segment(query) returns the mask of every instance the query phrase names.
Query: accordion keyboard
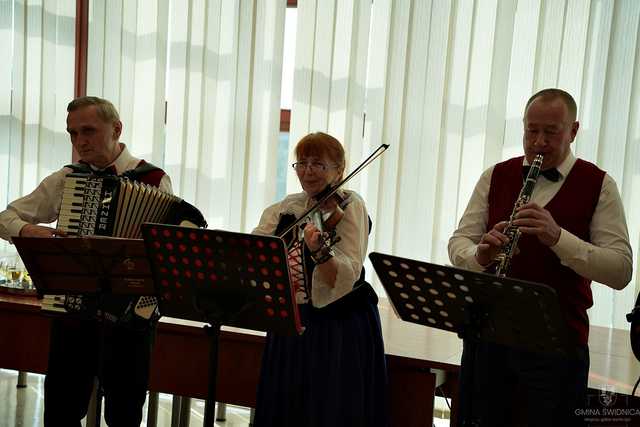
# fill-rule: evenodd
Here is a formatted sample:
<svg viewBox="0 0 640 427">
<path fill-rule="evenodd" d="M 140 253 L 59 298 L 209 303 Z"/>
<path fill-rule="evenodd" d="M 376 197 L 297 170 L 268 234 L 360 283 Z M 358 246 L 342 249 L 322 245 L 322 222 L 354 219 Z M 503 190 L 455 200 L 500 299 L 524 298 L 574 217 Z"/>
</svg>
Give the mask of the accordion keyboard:
<svg viewBox="0 0 640 427">
<path fill-rule="evenodd" d="M 57 228 L 61 229 L 71 236 L 84 235 L 93 235 L 112 236 L 113 220 L 115 208 L 112 202 L 117 195 L 120 180 L 115 176 L 99 177 L 94 177 L 84 174 L 71 174 L 66 177 L 60 209 Z"/>
<path fill-rule="evenodd" d="M 82 209 L 84 197 L 84 189 L 87 179 L 73 179 L 67 178 L 65 181 L 65 185 L 63 193 L 63 197 L 58 219 L 58 228 L 64 230 L 69 235 L 78 235 L 80 221 L 82 213 Z"/>
</svg>

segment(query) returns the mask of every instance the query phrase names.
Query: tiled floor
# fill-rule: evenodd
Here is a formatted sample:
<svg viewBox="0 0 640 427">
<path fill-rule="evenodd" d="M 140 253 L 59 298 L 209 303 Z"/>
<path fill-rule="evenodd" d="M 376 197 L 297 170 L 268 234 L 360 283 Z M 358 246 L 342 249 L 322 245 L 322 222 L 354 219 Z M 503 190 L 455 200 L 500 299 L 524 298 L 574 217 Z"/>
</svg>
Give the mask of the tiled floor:
<svg viewBox="0 0 640 427">
<path fill-rule="evenodd" d="M 28 374 L 26 388 L 16 389 L 18 375 L 16 371 L 0 369 L 0 427 L 42 427 L 44 375 Z M 249 426 L 249 409 L 235 406 L 227 405 L 226 421 L 215 423 L 219 427 L 234 427 Z M 172 399 L 170 395 L 160 394 L 159 398 L 157 423 L 158 427 L 171 427 L 171 417 Z M 204 401 L 192 398 L 189 427 L 201 427 L 203 423 L 204 407 Z M 443 414 L 446 410 L 445 402 L 439 398 L 436 402 L 436 415 Z M 449 420 L 436 418 L 434 422 L 434 427 L 449 427 Z M 145 403 L 144 416 L 142 426 L 146 426 L 146 415 L 147 411 Z M 104 419 L 100 426 L 106 426 Z"/>
<path fill-rule="evenodd" d="M 16 371 L 0 369 L 0 427 L 39 427 L 43 425 L 42 418 L 44 406 L 43 398 L 44 376 L 35 374 L 27 374 L 27 387 L 16 389 L 18 375 Z M 226 422 L 217 422 L 215 426 L 224 427 L 244 427 L 249 426 L 249 409 L 235 406 L 227 405 Z M 161 393 L 159 397 L 157 427 L 171 427 L 172 396 Z M 199 427 L 203 426 L 204 400 L 191 399 L 190 427 Z M 143 421 L 142 426 L 146 426 L 146 419 L 147 409 L 145 404 Z M 103 419 L 101 426 L 107 426 Z"/>
</svg>

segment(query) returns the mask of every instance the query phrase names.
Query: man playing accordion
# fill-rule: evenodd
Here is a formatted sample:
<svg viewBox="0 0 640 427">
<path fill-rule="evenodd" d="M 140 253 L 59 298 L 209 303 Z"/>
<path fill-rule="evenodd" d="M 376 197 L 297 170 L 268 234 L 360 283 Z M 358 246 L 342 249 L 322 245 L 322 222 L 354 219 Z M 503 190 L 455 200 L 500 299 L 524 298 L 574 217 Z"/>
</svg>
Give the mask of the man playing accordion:
<svg viewBox="0 0 640 427">
<path fill-rule="evenodd" d="M 157 188 L 166 193 L 172 192 L 170 179 L 164 171 L 132 156 L 125 145 L 119 142 L 122 126 L 117 110 L 109 101 L 95 97 L 80 97 L 68 104 L 67 130 L 73 146 L 80 156 L 80 163 L 66 166 L 45 178 L 32 193 L 13 202 L 0 215 L 0 237 L 9 241 L 13 237 L 52 237 L 66 234 L 64 230 L 38 225 L 51 223 L 59 218 L 66 176 L 74 171 L 98 174 L 121 175 L 127 171 L 130 178 Z M 86 414 L 95 378 L 98 373 L 101 327 L 98 320 L 65 316 L 53 319 L 51 328 L 49 362 L 45 382 L 45 405 L 44 420 L 45 426 L 79 426 Z M 144 327 L 131 328 L 121 324 L 105 322 L 101 380 L 105 395 L 105 417 L 108 424 L 114 426 L 140 426 L 148 383 L 150 358 L 155 324 L 151 322 Z"/>
</svg>

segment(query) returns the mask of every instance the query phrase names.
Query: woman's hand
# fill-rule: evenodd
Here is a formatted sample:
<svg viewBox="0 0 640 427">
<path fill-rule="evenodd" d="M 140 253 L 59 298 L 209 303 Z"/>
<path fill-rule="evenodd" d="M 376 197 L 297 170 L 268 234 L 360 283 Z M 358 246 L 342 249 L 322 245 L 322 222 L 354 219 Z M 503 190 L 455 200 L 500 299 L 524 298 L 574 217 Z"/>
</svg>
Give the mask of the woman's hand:
<svg viewBox="0 0 640 427">
<path fill-rule="evenodd" d="M 320 249 L 322 245 L 322 232 L 312 223 L 308 223 L 305 227 L 303 231 L 304 235 L 304 239 L 307 246 L 312 252 L 316 251 Z"/>
</svg>

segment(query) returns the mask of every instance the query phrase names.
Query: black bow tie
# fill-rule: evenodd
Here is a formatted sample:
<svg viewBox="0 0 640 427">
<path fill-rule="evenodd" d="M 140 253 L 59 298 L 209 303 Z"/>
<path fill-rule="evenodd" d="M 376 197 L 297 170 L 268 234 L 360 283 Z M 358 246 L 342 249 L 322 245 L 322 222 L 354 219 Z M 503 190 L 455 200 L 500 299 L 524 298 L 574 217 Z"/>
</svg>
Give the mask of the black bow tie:
<svg viewBox="0 0 640 427">
<path fill-rule="evenodd" d="M 117 175 L 117 172 L 115 166 L 111 165 L 104 169 L 100 170 L 93 170 L 93 175 L 104 176 Z"/>
<path fill-rule="evenodd" d="M 540 175 L 544 176 L 547 180 L 554 182 L 555 182 L 559 181 L 560 177 L 560 175 L 559 171 L 555 168 L 549 168 L 551 169 L 542 170 L 540 171 Z M 526 179 L 530 169 L 530 165 L 524 165 L 522 171 L 523 179 Z"/>
<path fill-rule="evenodd" d="M 87 169 L 90 169 L 92 174 L 99 176 L 116 175 L 117 175 L 117 171 L 114 165 L 111 165 L 101 170 L 97 169 L 93 166 L 87 162 L 83 160 L 80 160 L 79 163 L 80 163 L 87 166 Z"/>
</svg>

